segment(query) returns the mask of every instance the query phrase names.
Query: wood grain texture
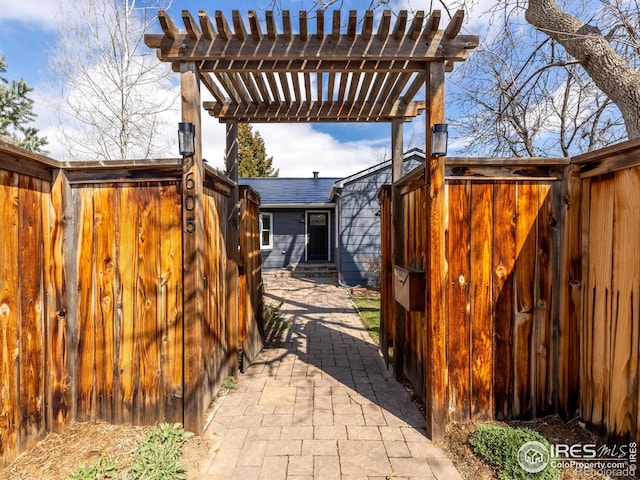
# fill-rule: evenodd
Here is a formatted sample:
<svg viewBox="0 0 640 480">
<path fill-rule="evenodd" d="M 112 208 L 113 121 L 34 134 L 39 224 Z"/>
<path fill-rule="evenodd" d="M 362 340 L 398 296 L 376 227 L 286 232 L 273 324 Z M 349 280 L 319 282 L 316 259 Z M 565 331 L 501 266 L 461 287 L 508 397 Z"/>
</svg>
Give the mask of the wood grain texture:
<svg viewBox="0 0 640 480">
<path fill-rule="evenodd" d="M 515 306 L 514 343 L 514 414 L 519 416 L 526 417 L 533 414 L 535 407 L 535 363 L 532 350 L 532 344 L 534 336 L 534 317 L 535 299 L 534 294 L 537 229 L 537 216 L 538 194 L 536 184 L 527 182 L 517 183 L 516 224 Z"/>
<path fill-rule="evenodd" d="M 506 182 L 498 182 L 494 187 L 493 197 L 494 217 L 492 272 L 493 276 L 492 285 L 494 332 L 494 350 L 493 354 L 494 378 L 494 405 L 496 417 L 508 419 L 512 417 L 514 364 L 513 360 L 514 302 L 513 277 L 516 258 L 516 184 Z"/>
<path fill-rule="evenodd" d="M 637 385 L 640 324 L 640 312 L 638 307 L 640 296 L 640 255 L 638 255 L 637 241 L 640 237 L 640 168 L 622 170 L 616 173 L 615 184 L 613 222 L 614 227 L 612 285 L 612 311 L 610 345 L 610 362 L 609 411 L 606 419 L 607 429 L 613 438 L 628 439 L 637 437 L 637 421 L 638 385 Z M 637 408 L 630 408 L 635 404 Z"/>
<path fill-rule="evenodd" d="M 18 214 L 19 223 L 18 246 L 19 285 L 20 351 L 19 371 L 20 387 L 20 445 L 21 449 L 29 448 L 44 435 L 45 428 L 45 392 L 44 388 L 45 348 L 43 274 L 44 270 L 43 247 L 44 241 L 41 203 L 43 202 L 42 194 L 43 180 L 21 176 L 19 183 Z"/>
<path fill-rule="evenodd" d="M 169 422 L 182 422 L 183 365 L 182 360 L 183 351 L 182 258 L 182 207 L 177 182 L 161 185 L 159 192 L 160 212 L 160 273 L 159 308 L 160 368 L 160 388 L 162 396 L 160 400 L 160 417 Z"/>
<path fill-rule="evenodd" d="M 609 174 L 592 183 L 591 188 L 591 202 L 589 224 L 589 257 L 587 294 L 587 342 L 584 360 L 587 366 L 585 380 L 587 384 L 587 396 L 584 406 L 586 416 L 593 424 L 602 428 L 606 421 L 608 414 L 610 382 L 609 359 L 611 354 L 612 296 L 612 284 L 615 186 L 613 174 Z"/>
<path fill-rule="evenodd" d="M 492 228 L 493 224 L 493 185 L 489 183 L 477 183 L 472 186 L 471 195 L 471 203 L 473 207 L 471 218 L 472 238 L 470 254 L 471 258 L 471 279 L 470 288 L 472 297 L 471 302 L 471 373 L 472 395 L 471 416 L 475 419 L 486 419 L 491 418 L 493 410 L 492 390 L 493 374 L 493 329 L 491 300 L 492 296 L 492 275 L 491 266 L 492 244 L 494 240 Z"/>
<path fill-rule="evenodd" d="M 448 297 L 449 305 L 449 322 L 448 339 L 450 351 L 456 353 L 449 356 L 448 364 L 450 380 L 449 409 L 451 413 L 452 420 L 463 421 L 471 419 L 471 346 L 469 340 L 471 336 L 470 288 L 471 276 L 470 250 L 471 238 L 471 185 L 467 182 L 449 181 L 448 188 L 449 241 L 448 247 L 449 277 L 450 288 Z"/>
<path fill-rule="evenodd" d="M 0 387 L 0 459 L 4 462 L 11 460 L 20 452 L 20 394 L 19 390 L 20 352 L 19 282 L 18 243 L 19 214 L 18 209 L 19 188 L 17 188 L 20 176 L 0 169 L 0 217 L 3 223 L 3 237 L 0 243 Z"/>
</svg>

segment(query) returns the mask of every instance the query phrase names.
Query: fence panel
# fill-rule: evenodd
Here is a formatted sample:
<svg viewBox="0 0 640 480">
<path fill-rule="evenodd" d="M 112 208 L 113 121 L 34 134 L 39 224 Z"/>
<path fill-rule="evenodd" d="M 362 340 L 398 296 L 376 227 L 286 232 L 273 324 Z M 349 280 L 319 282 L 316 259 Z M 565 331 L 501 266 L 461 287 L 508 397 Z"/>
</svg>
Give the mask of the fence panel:
<svg viewBox="0 0 640 480">
<path fill-rule="evenodd" d="M 640 236 L 640 142 L 632 141 L 577 158 L 576 162 L 581 168 L 583 204 L 581 213 L 582 253 L 583 311 L 579 319 L 580 339 L 580 415 L 601 434 L 613 441 L 640 441 L 640 407 L 638 381 L 640 346 L 640 252 L 637 247 Z"/>
<path fill-rule="evenodd" d="M 433 398 L 426 376 L 432 354 L 427 347 L 427 311 L 404 312 L 404 332 L 394 345 L 404 349 L 403 374 L 413 385 L 417 394 L 429 405 L 442 401 L 450 420 L 527 417 L 556 412 L 560 379 L 558 372 L 569 367 L 558 363 L 560 341 L 569 332 L 559 331 L 559 305 L 562 289 L 559 282 L 561 231 L 562 160 L 554 169 L 552 165 L 537 167 L 533 176 L 495 162 L 474 165 L 471 176 L 466 166 L 455 165 L 450 159 L 445 186 L 446 263 L 447 267 L 445 318 L 436 320 L 445 330 L 445 344 L 439 346 L 447 351 L 447 382 L 445 398 Z M 425 259 L 430 249 L 427 231 L 429 219 L 424 208 L 427 202 L 423 168 L 419 168 L 399 181 L 404 222 L 404 267 L 424 271 Z M 383 238 L 392 223 L 388 217 L 381 222 Z M 384 249 L 383 267 L 392 255 Z M 390 213 L 381 208 L 381 213 L 390 218 Z M 403 308 L 396 302 L 392 302 L 392 308 Z M 427 274 L 427 292 L 430 280 Z"/>
<path fill-rule="evenodd" d="M 240 324 L 239 333 L 239 340 L 243 353 L 243 362 L 250 363 L 263 347 L 264 329 L 262 314 L 262 300 L 263 286 L 261 272 L 260 243 L 260 225 L 259 214 L 260 198 L 257 192 L 246 186 L 241 186 L 240 191 L 240 288 L 239 313 Z"/>
<path fill-rule="evenodd" d="M 76 354 L 77 364 L 76 390 L 77 394 L 76 419 L 82 421 L 101 419 L 112 422 L 152 423 L 156 421 L 181 421 L 182 370 L 175 367 L 182 364 L 182 291 L 181 208 L 178 181 L 125 183 L 74 186 L 74 196 L 79 214 L 78 229 L 77 276 L 74 288 L 76 295 L 76 330 L 79 334 Z"/>
<path fill-rule="evenodd" d="M 4 221 L 0 229 L 0 432 L 0 463 L 7 463 L 50 431 L 61 431 L 68 422 L 100 419 L 116 423 L 185 422 L 184 359 L 184 331 L 182 159 L 124 162 L 107 166 L 92 162 L 65 164 L 0 143 L 0 212 Z M 205 220 L 202 274 L 206 280 L 203 301 L 204 318 L 191 319 L 202 323 L 204 332 L 196 349 L 202 352 L 204 369 L 196 372 L 203 384 L 201 405 L 206 408 L 235 364 L 238 341 L 238 321 L 229 304 L 236 294 L 238 271 L 227 259 L 227 215 L 232 182 L 205 168 L 203 208 Z M 252 309 L 253 323 L 247 323 L 247 332 L 256 328 L 256 313 L 263 290 L 254 290 L 260 281 L 257 202 L 248 208 L 246 228 L 250 238 L 244 246 L 249 269 L 247 303 Z"/>
</svg>

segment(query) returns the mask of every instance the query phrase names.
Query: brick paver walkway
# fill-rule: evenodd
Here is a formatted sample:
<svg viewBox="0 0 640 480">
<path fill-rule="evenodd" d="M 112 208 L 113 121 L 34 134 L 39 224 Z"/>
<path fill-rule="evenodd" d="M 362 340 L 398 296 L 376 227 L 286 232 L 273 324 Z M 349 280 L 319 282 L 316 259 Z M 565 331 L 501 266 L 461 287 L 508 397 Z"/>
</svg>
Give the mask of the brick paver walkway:
<svg viewBox="0 0 640 480">
<path fill-rule="evenodd" d="M 268 297 L 285 300 L 280 311 L 291 324 L 280 346 L 264 350 L 239 378 L 238 386 L 223 399 L 205 433 L 212 441 L 211 457 L 203 464 L 200 479 L 353 479 L 426 479 L 453 480 L 461 478 L 451 461 L 426 437 L 423 418 L 406 391 L 393 377 L 360 321 L 345 290 L 334 285 L 317 283 L 308 280 L 284 278 L 267 280 Z"/>
</svg>

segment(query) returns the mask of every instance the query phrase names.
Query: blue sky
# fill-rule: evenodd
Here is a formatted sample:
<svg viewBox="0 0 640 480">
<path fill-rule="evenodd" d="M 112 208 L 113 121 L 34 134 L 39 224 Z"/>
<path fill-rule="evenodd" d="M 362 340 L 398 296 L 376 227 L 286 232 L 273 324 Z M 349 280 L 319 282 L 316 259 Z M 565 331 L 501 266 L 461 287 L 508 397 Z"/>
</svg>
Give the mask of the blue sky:
<svg viewBox="0 0 640 480">
<path fill-rule="evenodd" d="M 390 150 L 390 126 L 384 123 L 356 125 L 352 124 L 270 125 L 257 125 L 253 128 L 258 130 L 265 141 L 268 155 L 273 156 L 275 167 L 280 169 L 281 176 L 310 176 L 312 171 L 319 169 L 321 176 L 346 176 L 386 159 Z M 56 118 L 47 105 L 47 96 L 56 95 L 55 87 L 47 84 L 46 58 L 56 42 L 56 21 L 59 4 L 56 0 L 30 0 L 19 2 L 12 0 L 0 0 L 0 55 L 4 55 L 8 66 L 5 76 L 10 79 L 23 77 L 35 90 L 32 96 L 36 102 L 38 117 L 35 124 L 51 141 L 47 149 L 53 158 L 64 158 L 63 148 L 55 143 Z M 248 10 L 253 9 L 263 12 L 268 0 L 231 1 L 175 0 L 169 9 L 171 16 L 181 28 L 180 10 L 187 9 L 196 17 L 198 10 L 207 10 L 211 16 L 215 9 L 221 9 L 230 18 L 232 9 L 239 9 L 245 18 Z M 205 157 L 216 166 L 223 166 L 224 128 L 214 119 L 206 118 L 202 129 L 206 136 L 203 147 Z M 420 117 L 409 124 L 405 124 L 405 146 L 422 146 L 424 142 L 424 121 Z M 340 4 L 343 11 L 354 9 L 362 11 L 369 7 L 371 1 L 355 0 L 343 0 Z M 282 7 L 291 10 L 292 14 L 303 8 L 311 9 L 311 2 L 277 0 Z M 389 5 L 394 11 L 400 7 L 426 8 L 414 0 L 391 0 Z M 167 135 L 173 135 L 174 125 L 167 126 Z M 65 5 L 72 6 L 71 0 L 59 0 Z"/>
</svg>

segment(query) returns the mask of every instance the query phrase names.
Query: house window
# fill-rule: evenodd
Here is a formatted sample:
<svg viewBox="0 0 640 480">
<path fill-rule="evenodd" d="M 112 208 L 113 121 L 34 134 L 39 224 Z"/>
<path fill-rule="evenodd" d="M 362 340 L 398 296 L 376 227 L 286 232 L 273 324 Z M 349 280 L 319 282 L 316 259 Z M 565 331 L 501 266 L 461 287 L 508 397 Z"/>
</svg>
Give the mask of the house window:
<svg viewBox="0 0 640 480">
<path fill-rule="evenodd" d="M 261 213 L 260 216 L 260 241 L 261 249 L 273 249 L 273 234 L 272 213 Z"/>
</svg>

